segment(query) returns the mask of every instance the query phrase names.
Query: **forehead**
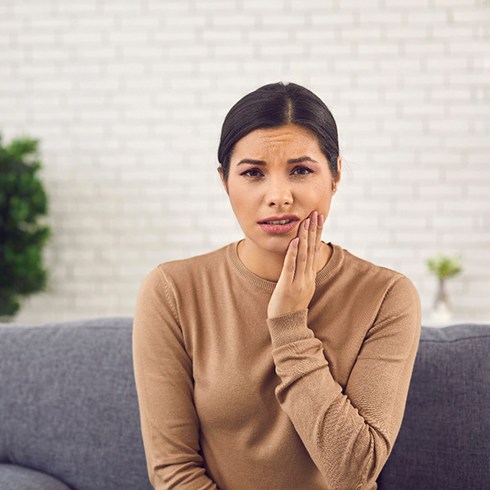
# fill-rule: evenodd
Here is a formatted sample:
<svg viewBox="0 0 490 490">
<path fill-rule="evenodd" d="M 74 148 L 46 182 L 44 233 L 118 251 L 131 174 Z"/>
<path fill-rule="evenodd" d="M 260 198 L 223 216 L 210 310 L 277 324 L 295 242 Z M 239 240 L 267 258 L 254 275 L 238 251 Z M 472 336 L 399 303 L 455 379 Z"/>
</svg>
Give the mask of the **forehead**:
<svg viewBox="0 0 490 490">
<path fill-rule="evenodd" d="M 270 151 L 304 151 L 314 152 L 317 154 L 321 152 L 316 134 L 304 127 L 294 124 L 288 124 L 279 127 L 271 128 L 263 128 L 257 129 L 247 134 L 236 143 L 233 153 L 234 157 L 241 155 L 251 156 L 251 152 L 267 153 Z"/>
</svg>

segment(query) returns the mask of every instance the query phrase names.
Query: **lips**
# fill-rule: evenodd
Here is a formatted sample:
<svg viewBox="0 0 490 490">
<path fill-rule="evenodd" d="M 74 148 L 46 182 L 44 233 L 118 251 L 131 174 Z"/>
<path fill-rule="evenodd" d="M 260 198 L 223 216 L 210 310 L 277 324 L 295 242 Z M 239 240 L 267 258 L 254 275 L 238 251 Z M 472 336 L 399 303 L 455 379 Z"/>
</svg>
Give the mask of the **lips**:
<svg viewBox="0 0 490 490">
<path fill-rule="evenodd" d="M 291 221 L 298 221 L 299 217 L 295 215 L 284 215 L 282 216 L 273 216 L 265 218 L 264 219 L 259 221 L 258 223 L 261 224 L 269 223 L 273 221 L 282 221 L 286 220 Z"/>
<path fill-rule="evenodd" d="M 283 235 L 291 233 L 298 225 L 299 219 L 298 215 L 283 215 L 281 216 L 271 216 L 264 219 L 258 222 L 258 223 L 262 230 L 269 234 L 276 235 Z"/>
</svg>

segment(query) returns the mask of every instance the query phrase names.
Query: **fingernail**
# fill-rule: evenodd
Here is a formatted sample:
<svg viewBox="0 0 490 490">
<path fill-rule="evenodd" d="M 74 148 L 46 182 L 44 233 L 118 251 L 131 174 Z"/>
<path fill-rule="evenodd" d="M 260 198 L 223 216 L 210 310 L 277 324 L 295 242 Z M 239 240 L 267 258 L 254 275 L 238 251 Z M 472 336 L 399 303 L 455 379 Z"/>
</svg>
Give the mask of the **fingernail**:
<svg viewBox="0 0 490 490">
<path fill-rule="evenodd" d="M 318 216 L 318 226 L 321 227 L 323 225 L 324 219 L 323 215 L 321 214 L 319 215 Z"/>
<path fill-rule="evenodd" d="M 305 230 L 308 230 L 309 228 L 310 220 L 309 218 L 305 221 L 304 226 Z"/>
<path fill-rule="evenodd" d="M 318 215 L 317 211 L 314 211 L 312 219 L 312 223 L 317 224 L 318 222 Z"/>
</svg>

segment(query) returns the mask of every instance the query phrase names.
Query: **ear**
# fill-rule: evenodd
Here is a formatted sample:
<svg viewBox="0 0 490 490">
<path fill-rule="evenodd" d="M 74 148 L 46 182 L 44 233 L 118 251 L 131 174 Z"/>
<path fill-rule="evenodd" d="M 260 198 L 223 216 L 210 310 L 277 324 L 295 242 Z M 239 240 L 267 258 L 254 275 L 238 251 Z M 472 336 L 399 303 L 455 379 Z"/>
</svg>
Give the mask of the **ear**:
<svg viewBox="0 0 490 490">
<path fill-rule="evenodd" d="M 338 186 L 341 180 L 342 162 L 342 158 L 339 156 L 337 159 L 337 175 L 332 182 L 333 190 L 333 194 L 335 194 L 338 189 Z"/>
<path fill-rule="evenodd" d="M 339 184 L 341 180 L 342 166 L 342 157 L 339 156 L 337 160 L 338 175 L 337 176 L 336 180 L 337 184 Z"/>
<path fill-rule="evenodd" d="M 227 183 L 224 178 L 222 166 L 221 168 L 221 165 L 217 167 L 217 170 L 220 176 L 221 181 L 224 188 L 227 194 L 228 194 L 228 187 Z"/>
</svg>

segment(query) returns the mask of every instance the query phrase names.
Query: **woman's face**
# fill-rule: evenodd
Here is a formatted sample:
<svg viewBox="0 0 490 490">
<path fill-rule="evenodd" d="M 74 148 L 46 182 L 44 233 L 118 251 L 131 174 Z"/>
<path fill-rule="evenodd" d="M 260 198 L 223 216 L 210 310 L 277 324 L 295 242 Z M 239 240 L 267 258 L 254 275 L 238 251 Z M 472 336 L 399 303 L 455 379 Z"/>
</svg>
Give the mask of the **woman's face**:
<svg viewBox="0 0 490 490">
<path fill-rule="evenodd" d="M 280 127 L 254 130 L 237 142 L 231 155 L 228 182 L 224 182 L 220 167 L 220 174 L 234 212 L 247 240 L 251 242 L 254 246 L 271 252 L 284 254 L 289 243 L 298 233 L 298 227 L 315 209 L 327 219 L 332 197 L 336 190 L 331 189 L 334 180 L 325 155 L 321 152 L 316 135 L 304 127 L 294 124 L 288 124 Z M 298 219 L 285 233 L 280 233 L 258 223 L 264 220 L 285 215 L 296 215 Z M 336 182 L 340 181 L 341 162 L 339 157 L 338 164 L 339 173 Z"/>
</svg>

